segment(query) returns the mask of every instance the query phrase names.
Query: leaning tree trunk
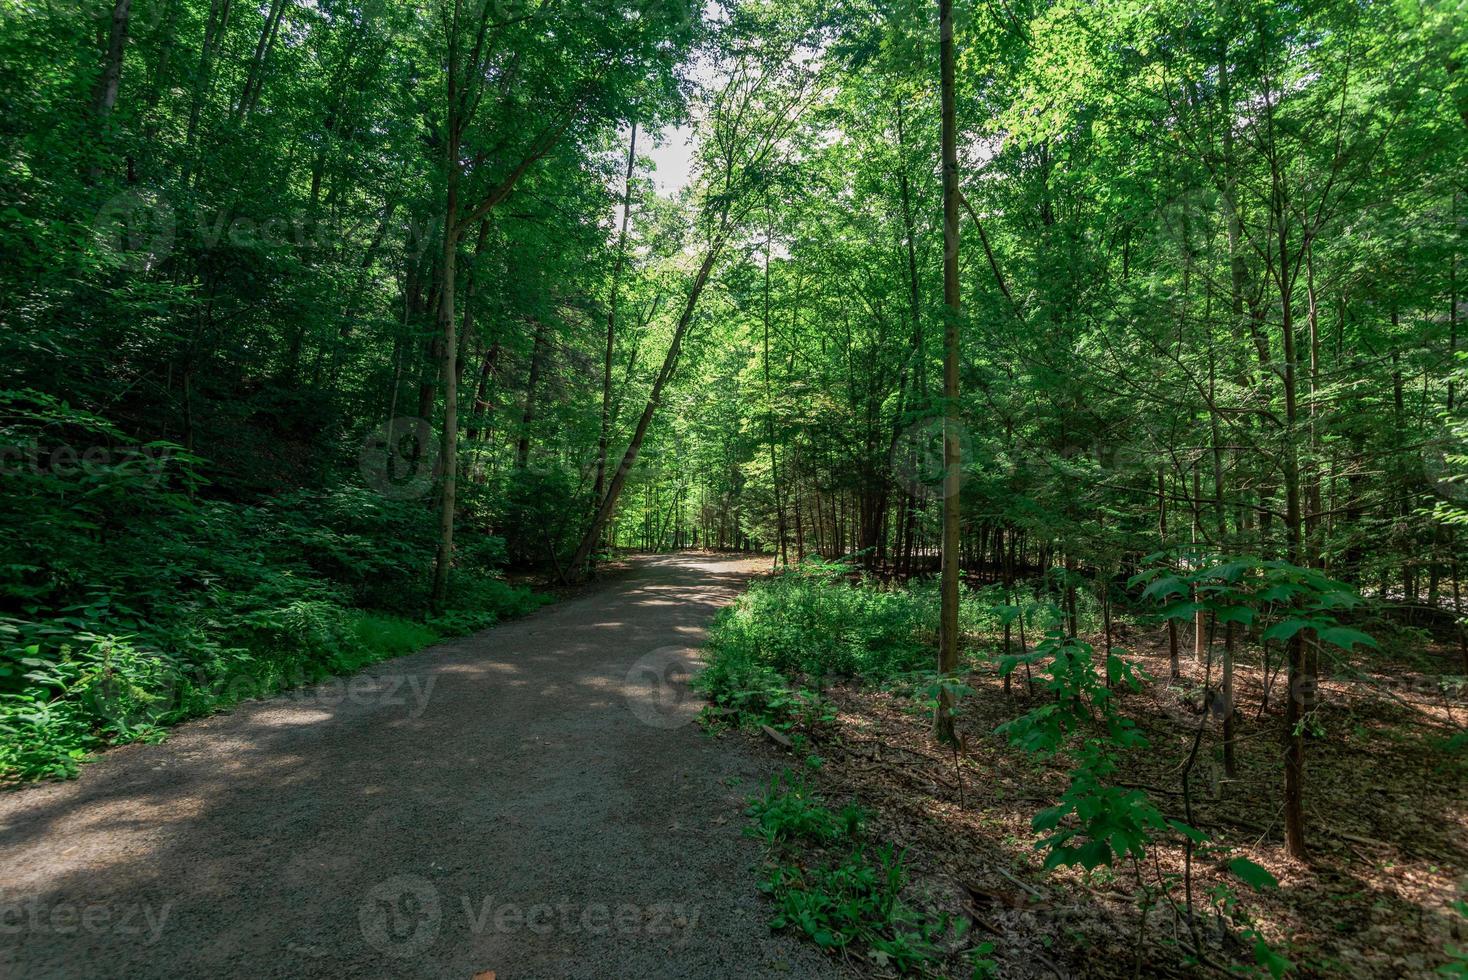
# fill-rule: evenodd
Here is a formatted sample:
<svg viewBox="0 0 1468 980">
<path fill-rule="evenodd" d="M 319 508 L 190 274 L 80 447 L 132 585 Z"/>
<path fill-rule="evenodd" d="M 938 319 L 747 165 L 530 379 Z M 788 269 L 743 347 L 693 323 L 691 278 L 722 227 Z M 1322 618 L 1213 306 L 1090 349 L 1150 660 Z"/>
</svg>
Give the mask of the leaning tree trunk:
<svg viewBox="0 0 1468 980">
<path fill-rule="evenodd" d="M 722 232 L 710 245 L 693 283 L 683 312 L 680 317 L 663 363 L 621 462 L 613 473 L 605 494 L 570 563 L 569 574 L 574 578 L 583 578 L 602 530 L 616 506 L 660 402 L 663 389 L 675 369 L 683 340 L 691 323 L 699 300 L 723 245 Z"/>
<path fill-rule="evenodd" d="M 623 213 L 612 280 L 608 309 L 603 368 L 601 412 L 595 477 L 592 503 L 599 504 L 605 489 L 605 477 L 611 425 L 612 395 L 612 371 L 615 348 L 616 327 L 621 278 L 625 264 L 631 205 L 632 181 L 635 173 L 637 126 L 635 121 L 631 124 L 623 198 Z"/>
</svg>

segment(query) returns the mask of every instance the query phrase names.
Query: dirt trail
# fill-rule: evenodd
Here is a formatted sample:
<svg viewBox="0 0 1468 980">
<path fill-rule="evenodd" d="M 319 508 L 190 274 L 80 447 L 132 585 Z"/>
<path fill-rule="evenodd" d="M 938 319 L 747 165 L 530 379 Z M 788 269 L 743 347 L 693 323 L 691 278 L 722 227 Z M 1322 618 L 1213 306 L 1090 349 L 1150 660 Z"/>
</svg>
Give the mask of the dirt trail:
<svg viewBox="0 0 1468 980">
<path fill-rule="evenodd" d="M 675 678 L 714 611 L 735 596 L 758 563 L 703 557 L 641 558 L 632 572 L 599 590 L 509 624 L 338 680 L 183 726 L 164 745 L 121 747 L 83 770 L 81 780 L 0 794 L 0 977 L 469 977 L 493 969 L 500 980 L 531 978 L 837 976 L 829 960 L 793 939 L 771 935 L 748 869 L 758 848 L 740 835 L 742 802 L 770 769 L 730 740 L 710 740 L 691 721 L 698 705 Z"/>
</svg>

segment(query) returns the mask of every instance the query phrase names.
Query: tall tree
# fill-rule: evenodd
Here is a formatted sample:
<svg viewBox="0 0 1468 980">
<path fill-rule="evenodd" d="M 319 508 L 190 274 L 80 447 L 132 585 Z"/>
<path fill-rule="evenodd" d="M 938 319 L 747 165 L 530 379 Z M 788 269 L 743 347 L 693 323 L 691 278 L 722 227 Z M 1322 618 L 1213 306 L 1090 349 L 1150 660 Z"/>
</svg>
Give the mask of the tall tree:
<svg viewBox="0 0 1468 980">
<path fill-rule="evenodd" d="M 959 599 L 961 450 L 959 430 L 959 386 L 961 291 L 959 276 L 960 191 L 958 167 L 953 25 L 953 0 L 940 0 L 940 56 L 942 119 L 944 338 L 943 495 L 941 563 L 941 597 L 938 668 L 941 673 L 950 674 L 957 670 L 959 647 Z M 952 695 L 946 685 L 941 691 L 935 718 L 935 733 L 940 742 L 954 743 Z"/>
</svg>

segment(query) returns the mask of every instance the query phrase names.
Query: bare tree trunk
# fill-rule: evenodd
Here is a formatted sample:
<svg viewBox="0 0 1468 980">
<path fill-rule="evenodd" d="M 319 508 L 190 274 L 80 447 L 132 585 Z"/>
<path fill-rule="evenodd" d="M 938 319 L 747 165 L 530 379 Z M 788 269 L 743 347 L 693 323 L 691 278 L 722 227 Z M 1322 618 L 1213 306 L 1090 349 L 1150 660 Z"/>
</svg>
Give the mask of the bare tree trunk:
<svg viewBox="0 0 1468 980">
<path fill-rule="evenodd" d="M 763 288 L 763 375 L 766 405 L 765 410 L 771 469 L 771 476 L 777 512 L 777 546 L 775 563 L 788 562 L 785 505 L 779 473 L 770 365 L 771 285 L 771 234 L 767 234 Z"/>
<path fill-rule="evenodd" d="M 1223 200 L 1227 225 L 1228 250 L 1230 269 L 1230 334 L 1237 339 L 1242 336 L 1244 317 L 1243 295 L 1245 274 L 1244 258 L 1240 247 L 1242 228 L 1238 210 L 1233 151 L 1233 123 L 1227 43 L 1224 39 L 1218 65 L 1220 99 L 1225 108 L 1223 120 L 1224 189 Z M 1230 777 L 1237 776 L 1236 743 L 1236 726 L 1237 710 L 1234 694 L 1235 654 L 1235 625 L 1231 620 L 1225 627 L 1221 685 L 1225 713 L 1223 721 L 1223 753 L 1225 773 Z M 1210 429 L 1213 447 L 1218 539 L 1219 550 L 1225 550 L 1226 532 L 1224 473 L 1219 417 L 1214 401 L 1216 394 L 1216 372 L 1214 358 L 1210 353 L 1209 370 Z"/>
<path fill-rule="evenodd" d="M 1225 773 L 1232 778 L 1237 774 L 1235 735 L 1234 671 L 1235 631 L 1234 623 L 1231 619 L 1224 627 L 1224 648 L 1222 662 L 1221 692 L 1224 712 L 1223 723 L 1223 754 Z M 1220 553 L 1226 553 L 1227 532 L 1223 456 L 1218 412 L 1210 409 L 1210 431 L 1213 458 L 1217 545 Z M 1216 369 L 1213 356 L 1210 351 L 1209 370 L 1209 399 L 1212 404 L 1216 394 Z"/>
<path fill-rule="evenodd" d="M 455 282 L 458 232 L 459 146 L 456 115 L 451 111 L 448 137 L 444 140 L 447 183 L 441 276 L 442 280 L 438 312 L 440 371 L 444 394 L 444 414 L 440 465 L 442 469 L 439 505 L 439 539 L 430 604 L 435 612 L 442 612 L 447 598 L 449 572 L 452 564 L 457 468 L 457 340 L 455 308 Z M 451 75 L 448 96 L 451 105 L 457 96 Z"/>
<path fill-rule="evenodd" d="M 101 178 L 106 123 L 115 105 L 118 96 L 130 15 L 130 0 L 115 0 L 111 16 L 109 34 L 102 69 L 94 88 L 91 107 L 96 129 L 97 140 L 93 147 L 95 155 L 86 170 L 89 182 L 95 182 Z"/>
<path fill-rule="evenodd" d="M 942 164 L 944 215 L 944 291 L 945 313 L 944 336 L 944 484 L 940 622 L 938 668 L 944 675 L 958 670 L 958 630 L 960 515 L 960 447 L 958 433 L 960 284 L 959 279 L 959 205 L 952 0 L 940 0 L 940 80 L 942 127 Z M 934 721 L 934 734 L 940 742 L 954 744 L 953 697 L 945 688 L 940 694 Z"/>
<path fill-rule="evenodd" d="M 1198 555 L 1193 559 L 1200 562 L 1203 542 L 1201 524 L 1202 520 L 1201 477 L 1199 460 L 1195 459 L 1192 466 L 1192 496 L 1191 501 L 1193 524 L 1193 542 Z M 1205 662 L 1207 638 L 1205 626 L 1205 614 L 1201 607 L 1194 614 L 1193 636 L 1194 644 L 1194 660 L 1197 665 Z M 1195 590 L 1194 601 L 1199 599 Z"/>
<path fill-rule="evenodd" d="M 186 151 L 192 151 L 195 145 L 203 103 L 207 99 L 211 85 L 213 66 L 222 37 L 227 29 L 231 8 L 231 0 L 211 0 L 209 15 L 206 22 L 199 63 L 195 75 L 185 140 Z M 181 183 L 188 185 L 195 161 L 192 152 L 186 152 Z"/>
<path fill-rule="evenodd" d="M 461 5 L 456 4 L 447 24 L 447 62 L 443 145 L 446 183 L 441 280 L 438 313 L 441 366 L 440 372 L 444 387 L 444 421 L 442 437 L 442 476 L 439 503 L 440 536 L 429 605 L 441 611 L 447 596 L 449 572 L 452 563 L 457 471 L 458 414 L 457 410 L 458 344 L 454 306 L 457 244 L 465 229 L 481 221 L 510 195 L 524 173 L 554 147 L 576 116 L 579 106 L 572 106 L 564 118 L 551 120 L 536 136 L 514 167 L 488 191 L 476 194 L 462 209 L 459 197 L 462 164 L 461 153 L 463 135 L 478 106 L 477 96 L 486 81 L 478 45 L 462 65 L 459 41 Z M 478 8 L 479 36 L 481 40 L 495 4 L 485 3 Z M 276 0 L 276 25 L 287 0 Z M 474 90 L 463 90 L 460 83 L 467 80 Z"/>
<path fill-rule="evenodd" d="M 1157 484 L 1159 547 L 1165 551 L 1168 541 L 1165 472 L 1163 465 L 1158 465 L 1157 470 Z M 1167 623 L 1169 647 L 1170 679 L 1177 680 L 1180 676 L 1178 632 L 1176 619 L 1168 618 Z"/>
<path fill-rule="evenodd" d="M 722 230 L 711 243 L 691 287 L 686 304 L 677 324 L 661 369 L 656 377 L 648 399 L 620 464 L 614 472 L 605 494 L 570 563 L 568 573 L 574 579 L 585 578 L 592 552 L 608 519 L 615 508 L 626 481 L 633 467 L 652 420 L 659 406 L 663 389 L 675 370 L 682 342 L 692 321 L 694 312 L 724 243 Z"/>
<path fill-rule="evenodd" d="M 262 91 L 265 77 L 265 66 L 273 49 L 281 20 L 290 0 L 272 0 L 246 78 L 239 100 L 233 113 L 234 123 L 240 123 L 252 113 Z"/>
<path fill-rule="evenodd" d="M 801 483 L 799 469 L 798 450 L 795 471 L 792 481 L 793 485 L 794 503 L 793 507 L 796 539 L 797 563 L 802 564 L 805 557 L 805 540 L 802 516 Z"/>
<path fill-rule="evenodd" d="M 546 326 L 543 320 L 537 320 L 534 335 L 519 438 L 517 443 L 516 470 L 525 470 L 528 465 L 530 438 L 530 431 L 536 417 L 536 397 L 546 342 Z"/>
<path fill-rule="evenodd" d="M 612 370 L 615 346 L 617 313 L 621 278 L 625 262 L 631 207 L 632 182 L 635 170 L 637 130 L 637 122 L 631 124 L 623 198 L 623 213 L 611 288 L 608 311 L 602 382 L 602 399 L 597 461 L 592 502 L 599 505 L 604 492 L 609 439 L 612 396 Z"/>
<path fill-rule="evenodd" d="M 111 17 L 107 48 L 102 72 L 95 86 L 92 105 L 93 113 L 99 123 L 104 122 L 113 110 L 118 96 L 126 42 L 128 32 L 131 0 L 115 0 Z"/>
<path fill-rule="evenodd" d="M 466 440 L 473 445 L 479 439 L 485 426 L 480 426 L 480 418 L 490 410 L 489 385 L 502 348 L 497 340 L 489 346 L 482 359 L 473 404 L 474 423 L 466 430 Z"/>
<path fill-rule="evenodd" d="M 1279 250 L 1277 277 L 1279 291 L 1283 353 L 1282 379 L 1286 413 L 1283 468 L 1286 496 L 1287 559 L 1296 566 L 1305 564 L 1301 499 L 1301 479 L 1296 427 L 1298 421 L 1295 330 L 1292 307 L 1292 284 L 1287 233 L 1287 206 L 1284 201 L 1278 160 L 1271 160 L 1274 171 L 1273 217 Z M 1285 769 L 1284 824 L 1287 854 L 1303 861 L 1307 856 L 1304 827 L 1304 728 L 1313 703 L 1312 684 L 1308 674 L 1305 630 L 1292 635 L 1287 642 L 1288 692 L 1285 720 Z"/>
<path fill-rule="evenodd" d="M 1449 269 L 1449 344 L 1448 355 L 1450 364 L 1456 356 L 1458 345 L 1459 322 L 1458 279 L 1459 255 L 1455 244 L 1450 260 Z M 1450 369 L 1446 387 L 1446 408 L 1450 412 L 1455 408 L 1455 378 Z M 1450 223 L 1456 226 L 1458 221 L 1459 192 L 1455 190 L 1452 199 Z"/>
</svg>

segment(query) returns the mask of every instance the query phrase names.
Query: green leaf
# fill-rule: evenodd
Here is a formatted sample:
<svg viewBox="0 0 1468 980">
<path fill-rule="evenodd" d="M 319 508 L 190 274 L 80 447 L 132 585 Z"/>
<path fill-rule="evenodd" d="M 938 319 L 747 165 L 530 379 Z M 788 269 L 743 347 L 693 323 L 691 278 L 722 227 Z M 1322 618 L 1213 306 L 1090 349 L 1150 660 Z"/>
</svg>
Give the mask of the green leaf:
<svg viewBox="0 0 1468 980">
<path fill-rule="evenodd" d="M 1208 839 L 1207 835 L 1198 829 L 1178 820 L 1169 818 L 1166 822 L 1169 827 L 1191 840 L 1196 844 L 1206 844 Z"/>
<path fill-rule="evenodd" d="M 1299 618 L 1291 618 L 1276 623 L 1263 632 L 1262 639 L 1267 642 L 1272 640 L 1287 641 L 1302 629 L 1307 628 L 1313 625 L 1312 621 Z"/>
<path fill-rule="evenodd" d="M 1254 948 L 1254 954 L 1257 964 L 1267 970 L 1275 980 L 1279 980 L 1294 967 L 1293 962 L 1276 952 L 1261 938 L 1256 938 Z"/>
<path fill-rule="evenodd" d="M 1188 593 L 1187 587 L 1175 576 L 1166 576 L 1151 583 L 1142 593 L 1142 599 L 1163 599 L 1169 596 Z"/>
<path fill-rule="evenodd" d="M 1218 565 L 1201 573 L 1200 578 L 1236 582 L 1242 577 L 1243 573 L 1256 566 L 1257 562 L 1252 559 L 1240 559 Z"/>
<path fill-rule="evenodd" d="M 1173 603 L 1163 608 L 1162 614 L 1165 619 L 1183 620 L 1189 619 L 1197 612 L 1205 608 L 1202 604 L 1187 600 Z"/>
<path fill-rule="evenodd" d="M 1032 829 L 1039 831 L 1051 830 L 1055 828 L 1068 810 L 1068 806 L 1064 804 L 1039 811 L 1032 819 Z"/>
<path fill-rule="evenodd" d="M 1258 890 L 1273 889 L 1278 888 L 1278 881 L 1267 869 L 1245 858 L 1233 858 L 1228 865 L 1231 872 L 1241 880 Z"/>
<path fill-rule="evenodd" d="M 1215 613 L 1218 623 L 1241 623 L 1247 627 L 1252 624 L 1255 618 L 1255 610 L 1246 606 L 1226 606 L 1218 609 Z"/>
<path fill-rule="evenodd" d="M 1357 644 L 1373 648 L 1378 648 L 1378 644 L 1372 637 L 1365 633 L 1351 628 L 1337 626 L 1322 630 L 1318 634 L 1320 640 L 1349 651 Z"/>
<path fill-rule="evenodd" d="M 1259 598 L 1265 602 L 1280 602 L 1287 601 L 1297 594 L 1302 590 L 1300 586 L 1289 583 L 1277 583 L 1259 593 Z"/>
</svg>

